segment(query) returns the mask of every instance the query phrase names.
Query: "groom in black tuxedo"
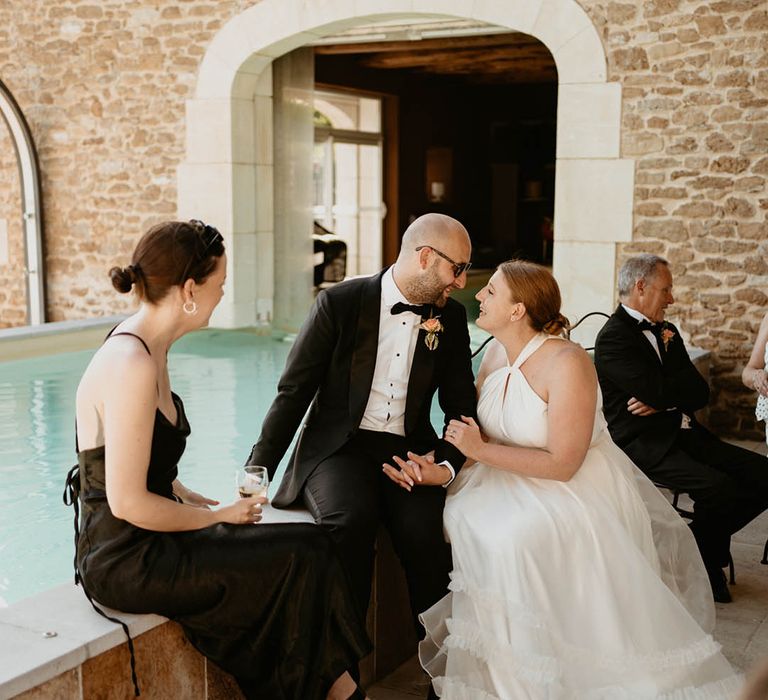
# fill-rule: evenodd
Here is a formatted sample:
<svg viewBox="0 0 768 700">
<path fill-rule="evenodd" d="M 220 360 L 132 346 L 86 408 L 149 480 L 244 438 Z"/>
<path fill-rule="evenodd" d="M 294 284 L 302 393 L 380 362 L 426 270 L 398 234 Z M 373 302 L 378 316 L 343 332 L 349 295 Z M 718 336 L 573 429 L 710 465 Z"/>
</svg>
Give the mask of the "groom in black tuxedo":
<svg viewBox="0 0 768 700">
<path fill-rule="evenodd" d="M 612 438 L 650 479 L 689 494 L 694 502 L 694 516 L 691 527 L 709 575 L 715 601 L 730 602 L 731 598 L 722 569 L 729 561 L 730 537 L 768 507 L 768 459 L 758 454 L 723 442 L 697 422 L 694 413 L 705 406 L 709 398 L 708 384 L 691 362 L 678 329 L 664 319 L 666 307 L 673 303 L 671 274 L 666 259 L 647 254 L 629 258 L 619 272 L 620 304 L 598 335 L 595 350 L 595 364 L 604 399 L 604 411 Z"/>
<path fill-rule="evenodd" d="M 375 538 L 380 522 L 387 528 L 406 574 L 413 618 L 445 595 L 452 558 L 441 527 L 445 490 L 465 461 L 464 455 L 437 435 L 430 422 L 431 402 L 436 391 L 446 422 L 477 414 L 465 309 L 449 295 L 464 286 L 472 247 L 466 230 L 458 221 L 440 214 L 427 214 L 415 220 L 405 232 L 396 264 L 374 276 L 351 279 L 320 292 L 290 352 L 275 397 L 247 463 L 267 466 L 272 476 L 301 424 L 301 434 L 273 504 L 283 508 L 302 501 L 320 525 L 329 529 L 351 580 L 354 598 L 364 620 L 370 595 Z M 384 463 L 397 463 L 394 481 L 383 472 Z"/>
</svg>

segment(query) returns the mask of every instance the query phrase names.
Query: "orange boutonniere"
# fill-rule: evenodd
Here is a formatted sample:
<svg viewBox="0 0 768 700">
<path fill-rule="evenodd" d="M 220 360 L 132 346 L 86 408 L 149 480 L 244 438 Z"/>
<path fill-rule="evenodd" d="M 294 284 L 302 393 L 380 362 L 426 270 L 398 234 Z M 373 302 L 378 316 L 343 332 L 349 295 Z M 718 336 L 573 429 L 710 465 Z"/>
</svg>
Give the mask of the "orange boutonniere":
<svg viewBox="0 0 768 700">
<path fill-rule="evenodd" d="M 664 346 L 664 350 L 667 351 L 669 343 L 675 336 L 675 332 L 670 329 L 666 324 L 664 324 L 660 333 L 660 336 Z"/>
<path fill-rule="evenodd" d="M 439 317 L 432 317 L 423 320 L 419 327 L 426 332 L 425 339 L 425 343 L 429 350 L 435 350 L 437 347 L 439 342 L 438 333 L 442 332 L 445 329 L 439 320 Z"/>
</svg>

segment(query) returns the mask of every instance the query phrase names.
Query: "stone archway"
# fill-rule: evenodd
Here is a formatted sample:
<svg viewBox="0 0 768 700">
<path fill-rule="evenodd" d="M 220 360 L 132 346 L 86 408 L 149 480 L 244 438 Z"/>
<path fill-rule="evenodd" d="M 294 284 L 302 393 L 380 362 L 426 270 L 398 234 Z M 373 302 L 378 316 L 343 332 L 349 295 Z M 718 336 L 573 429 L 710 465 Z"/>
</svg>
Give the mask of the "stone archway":
<svg viewBox="0 0 768 700">
<path fill-rule="evenodd" d="M 40 171 L 37 153 L 29 126 L 17 102 L 4 83 L 0 80 L 0 123 L 5 123 L 16 155 L 21 193 L 21 215 L 25 249 L 24 272 L 26 279 L 27 324 L 38 325 L 45 322 L 45 294 L 43 254 L 42 196 Z"/>
<path fill-rule="evenodd" d="M 274 59 L 323 36 L 377 20 L 440 16 L 476 20 L 533 35 L 550 49 L 558 69 L 558 91 L 554 271 L 562 287 L 565 312 L 574 318 L 594 309 L 609 310 L 614 298 L 616 244 L 631 241 L 634 174 L 634 160 L 620 158 L 621 84 L 607 81 L 605 53 L 597 32 L 585 10 L 574 0 L 477 0 L 472 4 L 455 0 L 263 0 L 229 21 L 212 40 L 202 61 L 194 98 L 187 102 L 187 144 L 185 161 L 178 167 L 179 216 L 204 216 L 220 224 L 231 252 L 228 291 L 214 320 L 218 326 L 233 327 L 269 324 L 276 283 L 274 269 L 272 115 L 271 64 Z"/>
</svg>

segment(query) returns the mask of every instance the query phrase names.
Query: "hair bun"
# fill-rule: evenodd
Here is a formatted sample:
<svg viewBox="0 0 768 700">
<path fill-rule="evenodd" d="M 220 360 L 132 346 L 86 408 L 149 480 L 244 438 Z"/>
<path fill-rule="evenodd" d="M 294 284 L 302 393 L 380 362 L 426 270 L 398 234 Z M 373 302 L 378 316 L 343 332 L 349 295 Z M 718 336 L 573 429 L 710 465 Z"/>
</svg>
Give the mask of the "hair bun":
<svg viewBox="0 0 768 700">
<path fill-rule="evenodd" d="M 559 312 L 556 316 L 545 324 L 542 329 L 546 333 L 552 335 L 562 335 L 564 331 L 570 329 L 570 322 L 567 317 L 560 313 Z"/>
<path fill-rule="evenodd" d="M 137 270 L 132 264 L 125 268 L 118 267 L 116 266 L 110 269 L 109 274 L 113 287 L 120 293 L 126 293 L 130 291 L 137 278 Z"/>
</svg>

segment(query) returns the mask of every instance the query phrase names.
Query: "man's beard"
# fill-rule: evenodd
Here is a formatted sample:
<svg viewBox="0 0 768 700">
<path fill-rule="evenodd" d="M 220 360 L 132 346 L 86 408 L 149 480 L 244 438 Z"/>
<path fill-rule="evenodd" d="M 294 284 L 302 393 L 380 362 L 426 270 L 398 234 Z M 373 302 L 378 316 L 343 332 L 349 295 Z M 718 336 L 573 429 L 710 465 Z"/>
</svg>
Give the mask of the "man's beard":
<svg viewBox="0 0 768 700">
<path fill-rule="evenodd" d="M 407 298 L 414 303 L 425 303 L 432 304 L 438 307 L 445 307 L 448 298 L 442 294 L 447 288 L 434 272 L 430 270 L 430 274 L 423 277 L 417 278 L 410 283 L 404 291 Z"/>
</svg>

